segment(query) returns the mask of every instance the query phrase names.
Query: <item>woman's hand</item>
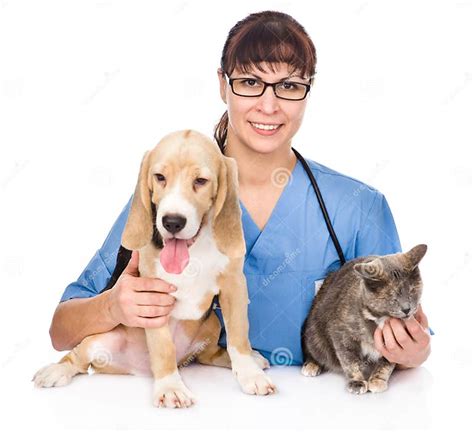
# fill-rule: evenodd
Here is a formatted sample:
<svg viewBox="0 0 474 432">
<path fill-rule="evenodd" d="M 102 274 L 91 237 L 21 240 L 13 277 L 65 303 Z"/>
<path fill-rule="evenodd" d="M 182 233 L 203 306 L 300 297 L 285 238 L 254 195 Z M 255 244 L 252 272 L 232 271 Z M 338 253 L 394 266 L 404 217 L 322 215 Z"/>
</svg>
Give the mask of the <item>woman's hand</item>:
<svg viewBox="0 0 474 432">
<path fill-rule="evenodd" d="M 163 326 L 168 322 L 170 313 L 173 308 L 176 299 L 168 293 L 176 291 L 175 287 L 160 279 L 154 278 L 140 277 L 138 269 L 138 251 L 133 251 L 131 258 L 128 264 L 114 286 L 111 290 L 107 302 L 107 309 L 112 320 L 118 324 L 123 324 L 130 327 L 155 328 Z"/>
<path fill-rule="evenodd" d="M 423 312 L 421 305 L 419 307 L 414 317 L 406 320 L 402 320 L 395 318 L 391 318 L 385 321 L 383 329 L 377 328 L 374 334 L 375 348 L 389 361 L 393 363 L 397 363 L 399 368 L 411 368 L 419 366 L 427 359 L 431 351 L 430 339 L 431 340 L 428 328 L 428 321 L 426 316 Z"/>
</svg>

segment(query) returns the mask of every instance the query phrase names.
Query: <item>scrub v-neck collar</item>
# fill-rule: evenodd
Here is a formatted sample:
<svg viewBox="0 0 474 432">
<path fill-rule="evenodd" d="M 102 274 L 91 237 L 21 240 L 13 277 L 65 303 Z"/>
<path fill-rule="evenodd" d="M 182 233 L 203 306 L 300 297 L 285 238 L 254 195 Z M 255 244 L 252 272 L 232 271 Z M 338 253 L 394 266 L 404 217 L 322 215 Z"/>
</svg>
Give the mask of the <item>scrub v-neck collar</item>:
<svg viewBox="0 0 474 432">
<path fill-rule="evenodd" d="M 301 171 L 303 168 L 300 161 L 297 160 L 292 172 L 290 178 L 279 197 L 265 225 L 261 231 L 252 218 L 245 206 L 239 198 L 239 201 L 242 212 L 242 219 L 247 250 L 247 258 L 258 244 L 262 242 L 271 232 L 275 227 L 280 225 L 282 221 L 291 210 L 294 210 L 288 204 L 288 196 L 292 196 L 298 188 L 301 180 Z"/>
</svg>

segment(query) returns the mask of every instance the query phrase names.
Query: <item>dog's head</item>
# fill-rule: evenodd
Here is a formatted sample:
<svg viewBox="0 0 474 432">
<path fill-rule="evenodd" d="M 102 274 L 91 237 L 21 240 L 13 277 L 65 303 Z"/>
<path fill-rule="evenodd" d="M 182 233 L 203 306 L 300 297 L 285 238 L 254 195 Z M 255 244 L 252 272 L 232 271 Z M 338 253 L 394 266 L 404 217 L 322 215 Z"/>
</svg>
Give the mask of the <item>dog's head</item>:
<svg viewBox="0 0 474 432">
<path fill-rule="evenodd" d="M 179 255 L 185 247 L 184 253 L 195 242 L 204 224 L 211 223 L 218 249 L 231 258 L 245 256 L 245 249 L 238 196 L 237 163 L 231 158 L 225 157 L 214 142 L 199 132 L 188 130 L 171 133 L 164 137 L 153 150 L 146 152 L 141 163 L 140 171 L 127 222 L 122 237 L 122 243 L 125 248 L 132 250 L 140 249 L 154 240 L 156 245 L 158 237 L 162 244 L 157 246 L 170 249 Z"/>
</svg>

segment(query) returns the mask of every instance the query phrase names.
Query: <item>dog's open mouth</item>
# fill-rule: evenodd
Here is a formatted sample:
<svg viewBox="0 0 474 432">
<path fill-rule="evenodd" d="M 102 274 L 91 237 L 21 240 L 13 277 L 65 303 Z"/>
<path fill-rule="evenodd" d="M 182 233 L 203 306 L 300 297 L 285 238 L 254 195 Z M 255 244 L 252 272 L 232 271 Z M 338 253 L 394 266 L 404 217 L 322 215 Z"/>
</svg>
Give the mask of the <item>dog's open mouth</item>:
<svg viewBox="0 0 474 432">
<path fill-rule="evenodd" d="M 195 236 L 189 239 L 181 239 L 174 237 L 167 239 L 163 239 L 164 246 L 160 253 L 160 262 L 167 273 L 181 274 L 189 262 L 189 252 L 188 250 L 195 242 L 200 233 L 203 223 L 201 220 L 201 224 Z"/>
</svg>

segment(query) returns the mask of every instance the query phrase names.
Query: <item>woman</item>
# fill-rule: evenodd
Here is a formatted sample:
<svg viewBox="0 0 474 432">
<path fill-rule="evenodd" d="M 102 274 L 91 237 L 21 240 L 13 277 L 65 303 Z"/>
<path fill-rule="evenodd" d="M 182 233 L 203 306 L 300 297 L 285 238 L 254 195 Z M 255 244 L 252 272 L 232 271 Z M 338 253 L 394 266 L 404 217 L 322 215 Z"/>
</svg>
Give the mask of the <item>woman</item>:
<svg viewBox="0 0 474 432">
<path fill-rule="evenodd" d="M 291 148 L 291 142 L 301 125 L 315 72 L 316 56 L 314 45 L 302 26 L 286 14 L 268 11 L 249 15 L 232 28 L 224 46 L 218 75 L 221 97 L 228 108 L 215 129 L 216 141 L 225 155 L 236 159 L 239 170 L 239 193 L 247 252 L 244 270 L 247 280 L 250 302 L 249 306 L 250 342 L 273 364 L 301 364 L 300 330 L 319 283 L 329 271 L 337 269 L 342 261 L 330 236 L 308 176 Z M 163 325 L 172 309 L 174 298 L 168 294 L 171 288 L 166 282 L 156 279 L 153 293 L 146 293 L 143 282 L 137 273 L 136 260 L 132 260 L 112 289 L 101 293 L 113 271 L 122 233 L 130 205 L 131 199 L 122 212 L 105 241 L 77 281 L 67 287 L 53 318 L 50 333 L 54 347 L 59 350 L 70 349 L 88 335 L 110 330 L 120 323 L 131 326 L 150 327 Z M 401 252 L 397 231 L 385 197 L 373 188 L 308 159 L 309 166 L 325 199 L 326 207 L 346 260 L 365 255 Z M 421 309 L 406 328 L 398 319 L 389 320 L 375 335 L 376 346 L 387 359 L 404 367 L 416 367 L 426 360 L 430 351 L 430 338 L 422 328 L 427 328 L 427 320 Z M 225 346 L 225 330 L 220 337 L 220 345 Z M 218 306 L 215 313 L 221 318 Z"/>
</svg>

